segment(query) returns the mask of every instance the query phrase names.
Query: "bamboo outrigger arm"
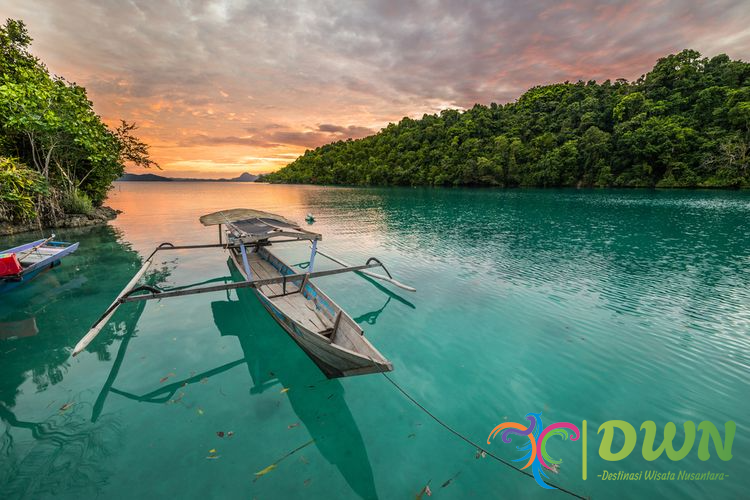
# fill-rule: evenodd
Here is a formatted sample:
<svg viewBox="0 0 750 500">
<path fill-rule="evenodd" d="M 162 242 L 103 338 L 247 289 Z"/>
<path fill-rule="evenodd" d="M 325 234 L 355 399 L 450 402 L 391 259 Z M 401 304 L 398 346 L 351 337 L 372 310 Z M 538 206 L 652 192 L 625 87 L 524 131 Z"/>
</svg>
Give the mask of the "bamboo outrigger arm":
<svg viewBox="0 0 750 500">
<path fill-rule="evenodd" d="M 122 294 L 118 300 L 122 303 L 167 298 L 213 292 L 245 288 L 256 288 L 262 286 L 299 280 L 316 278 L 349 272 L 359 271 L 382 266 L 380 263 L 370 263 L 362 265 L 310 273 L 305 273 L 291 274 L 279 277 L 264 279 L 260 279 L 210 286 L 188 289 L 168 291 L 161 292 L 153 289 L 152 293 L 140 295 L 130 295 L 130 293 L 136 292 L 144 290 L 144 287 L 139 287 L 133 290 L 128 293 Z"/>
<path fill-rule="evenodd" d="M 152 263 L 154 255 L 161 249 L 167 247 L 175 247 L 170 243 L 162 243 L 152 252 L 138 272 L 134 276 L 104 313 L 92 326 L 88 332 L 76 345 L 73 350 L 72 356 L 74 357 L 84 350 L 89 344 L 99 333 L 103 327 L 109 320 L 121 303 L 121 298 L 132 290 L 134 286 L 148 270 Z"/>
<path fill-rule="evenodd" d="M 412 292 L 416 292 L 415 288 L 408 285 L 402 283 L 392 278 L 392 277 L 385 267 L 381 265 L 388 276 L 384 276 L 367 271 L 361 271 L 361 274 L 368 276 L 372 278 L 388 282 L 399 288 Z M 321 255 L 325 257 L 334 262 L 343 266 L 349 266 L 349 264 L 339 259 L 329 255 L 317 249 L 316 253 Z"/>
<path fill-rule="evenodd" d="M 266 285 L 327 276 L 348 272 L 361 271 L 376 267 L 383 267 L 382 263 L 373 258 L 363 265 L 357 266 L 349 266 L 337 269 L 308 273 L 291 274 L 279 277 L 264 279 L 259 279 L 186 289 L 162 291 L 148 286 L 135 286 L 151 266 L 155 254 L 161 250 L 186 249 L 190 248 L 227 247 L 223 245 L 202 245 L 176 246 L 169 243 L 162 243 L 148 257 L 141 268 L 120 293 L 115 300 L 103 314 L 92 326 L 88 332 L 74 347 L 72 355 L 76 356 L 86 348 L 96 337 L 114 314 L 118 307 L 124 303 L 198 294 L 244 288 L 255 288 Z M 146 294 L 134 295 L 143 291 L 151 292 Z"/>
</svg>

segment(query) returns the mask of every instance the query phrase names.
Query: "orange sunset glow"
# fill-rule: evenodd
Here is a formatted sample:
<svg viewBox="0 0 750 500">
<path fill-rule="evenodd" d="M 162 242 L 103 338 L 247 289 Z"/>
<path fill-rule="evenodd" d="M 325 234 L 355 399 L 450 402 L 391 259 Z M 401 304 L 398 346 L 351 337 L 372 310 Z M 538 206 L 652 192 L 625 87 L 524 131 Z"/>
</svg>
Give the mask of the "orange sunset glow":
<svg viewBox="0 0 750 500">
<path fill-rule="evenodd" d="M 286 3 L 221 0 L 150 2 L 5 0 L 1 15 L 25 20 L 33 39 L 32 50 L 53 72 L 86 87 L 98 113 L 111 125 L 121 118 L 138 124 L 137 135 L 151 146 L 152 157 L 163 167 L 162 176 L 229 177 L 245 172 L 257 174 L 276 170 L 309 149 L 337 140 L 364 137 L 405 116 L 418 117 L 447 108 L 465 109 L 476 103 L 511 102 L 530 86 L 568 80 L 635 79 L 652 67 L 658 57 L 690 47 L 708 55 L 725 52 L 733 58 L 750 59 L 750 12 L 745 1 L 616 1 L 602 6 L 594 2 L 559 3 L 533 2 L 304 2 Z"/>
</svg>

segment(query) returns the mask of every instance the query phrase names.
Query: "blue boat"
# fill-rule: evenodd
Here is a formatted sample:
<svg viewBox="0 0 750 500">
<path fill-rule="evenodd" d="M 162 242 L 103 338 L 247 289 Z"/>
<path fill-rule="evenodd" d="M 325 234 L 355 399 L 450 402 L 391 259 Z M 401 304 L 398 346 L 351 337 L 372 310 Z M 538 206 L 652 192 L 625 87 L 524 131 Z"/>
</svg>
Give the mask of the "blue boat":
<svg viewBox="0 0 750 500">
<path fill-rule="evenodd" d="M 15 254 L 23 269 L 17 274 L 0 277 L 0 294 L 9 291 L 32 279 L 42 272 L 57 266 L 61 263 L 61 259 L 77 250 L 79 243 L 72 243 L 51 241 L 54 235 L 47 239 L 43 239 L 5 250 L 0 251 L 0 255 L 7 254 Z"/>
</svg>

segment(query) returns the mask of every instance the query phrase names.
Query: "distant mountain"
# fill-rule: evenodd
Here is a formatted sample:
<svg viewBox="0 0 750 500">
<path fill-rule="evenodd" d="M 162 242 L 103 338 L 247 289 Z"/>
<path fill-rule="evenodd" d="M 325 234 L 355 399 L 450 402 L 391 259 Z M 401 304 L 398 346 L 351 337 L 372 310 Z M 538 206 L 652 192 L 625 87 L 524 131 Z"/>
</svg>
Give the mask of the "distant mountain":
<svg viewBox="0 0 750 500">
<path fill-rule="evenodd" d="M 135 174 L 125 173 L 124 175 L 116 180 L 121 181 L 137 181 L 160 182 L 168 182 L 173 180 L 173 179 L 153 174 Z"/>
<path fill-rule="evenodd" d="M 165 177 L 154 174 L 133 174 L 127 173 L 118 179 L 116 180 L 129 182 L 133 181 L 146 182 L 169 182 L 173 181 L 186 182 L 255 182 L 259 177 L 246 172 L 237 177 L 228 179 L 227 178 L 213 179 L 189 178 L 177 178 Z"/>
<path fill-rule="evenodd" d="M 231 180 L 231 181 L 236 182 L 254 182 L 257 180 L 258 176 L 250 174 L 246 172 L 242 173 L 239 177 L 232 179 Z"/>
</svg>

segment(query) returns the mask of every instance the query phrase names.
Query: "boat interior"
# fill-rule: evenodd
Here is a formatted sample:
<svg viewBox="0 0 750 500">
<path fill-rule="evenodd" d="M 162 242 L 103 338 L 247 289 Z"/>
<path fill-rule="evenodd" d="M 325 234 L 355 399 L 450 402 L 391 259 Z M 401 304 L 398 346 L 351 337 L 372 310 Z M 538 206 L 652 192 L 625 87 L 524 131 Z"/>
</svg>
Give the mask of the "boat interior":
<svg viewBox="0 0 750 500">
<path fill-rule="evenodd" d="M 259 291 L 269 299 L 272 304 L 288 315 L 301 323 L 310 330 L 320 335 L 329 342 L 349 350 L 378 359 L 383 356 L 360 337 L 364 334 L 360 327 L 313 284 L 308 282 L 303 284 L 301 279 L 287 281 L 286 285 L 276 284 L 258 286 Z M 271 263 L 276 258 L 265 250 L 259 252 L 247 252 L 248 262 L 255 279 L 277 278 L 284 275 Z M 278 266 L 286 268 L 285 264 L 279 261 Z M 300 286 L 305 289 L 300 291 Z"/>
<path fill-rule="evenodd" d="M 304 318 L 304 322 L 309 329 L 330 338 L 333 328 L 333 322 L 321 312 L 316 310 L 315 304 L 299 291 L 303 281 L 298 279 L 294 281 L 290 280 L 285 286 L 281 283 L 259 286 L 259 290 L 275 305 L 282 306 L 282 309 L 291 308 L 298 314 L 300 318 Z M 255 252 L 247 254 L 249 263 L 255 279 L 266 279 L 279 277 L 283 275 L 270 263 Z"/>
<path fill-rule="evenodd" d="M 60 252 L 63 249 L 59 247 L 40 247 L 35 249 L 30 253 L 24 256 L 20 260 L 20 262 L 23 267 L 28 267 L 32 265 L 42 261 Z"/>
</svg>

